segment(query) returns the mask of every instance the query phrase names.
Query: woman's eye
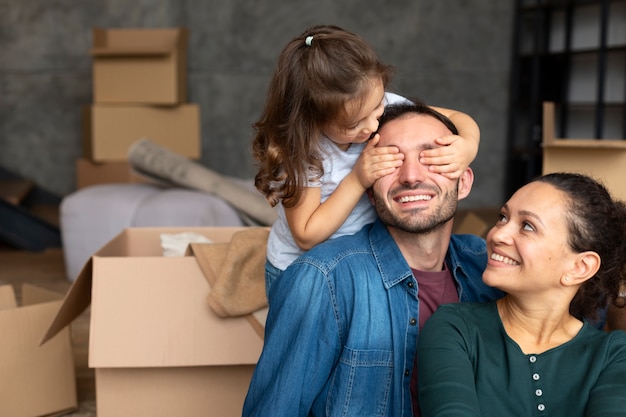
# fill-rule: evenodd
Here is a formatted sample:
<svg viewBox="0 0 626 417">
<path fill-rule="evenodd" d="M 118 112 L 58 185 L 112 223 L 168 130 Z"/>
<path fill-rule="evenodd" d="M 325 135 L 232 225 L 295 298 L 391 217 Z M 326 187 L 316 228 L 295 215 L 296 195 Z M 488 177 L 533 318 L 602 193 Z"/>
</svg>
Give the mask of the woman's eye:
<svg viewBox="0 0 626 417">
<path fill-rule="evenodd" d="M 523 222 L 523 230 L 528 231 L 533 231 L 535 230 L 533 226 L 529 223 L 527 222 Z"/>
<path fill-rule="evenodd" d="M 497 222 L 500 223 L 506 223 L 508 219 L 507 218 L 505 214 L 501 213 L 498 215 Z"/>
</svg>

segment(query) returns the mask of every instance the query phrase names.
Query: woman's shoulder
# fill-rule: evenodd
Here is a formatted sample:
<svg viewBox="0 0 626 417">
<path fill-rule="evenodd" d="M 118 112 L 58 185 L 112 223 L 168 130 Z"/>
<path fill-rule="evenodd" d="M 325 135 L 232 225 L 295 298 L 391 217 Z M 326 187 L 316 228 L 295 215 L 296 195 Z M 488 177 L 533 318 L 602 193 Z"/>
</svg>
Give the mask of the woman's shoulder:
<svg viewBox="0 0 626 417">
<path fill-rule="evenodd" d="M 626 354 L 626 331 L 622 330 L 614 330 L 607 332 L 593 328 L 601 333 L 605 333 L 609 344 L 615 346 L 624 348 Z"/>
<path fill-rule="evenodd" d="M 454 303 L 444 304 L 438 307 L 437 311 L 432 316 L 436 316 L 441 320 L 451 320 L 456 321 L 460 320 L 467 323 L 471 326 L 475 323 L 481 323 L 490 318 L 497 317 L 497 308 L 495 302 L 460 302 Z"/>
<path fill-rule="evenodd" d="M 614 330 L 609 333 L 609 353 L 615 358 L 614 360 L 626 365 L 626 331 L 622 330 Z"/>
<path fill-rule="evenodd" d="M 427 339 L 426 344 L 431 342 L 438 343 L 443 340 L 456 340 L 461 339 L 474 349 L 492 340 L 497 340 L 501 330 L 499 319 L 495 302 L 485 302 L 481 303 L 469 302 L 442 304 L 437 310 L 426 322 L 420 335 L 420 339 L 425 335 Z"/>
<path fill-rule="evenodd" d="M 455 303 L 449 303 L 439 306 L 439 310 L 447 311 L 452 314 L 463 314 L 467 313 L 478 314 L 487 314 L 496 310 L 495 302 L 459 302 Z"/>
<path fill-rule="evenodd" d="M 593 356 L 599 364 L 602 363 L 605 365 L 610 364 L 617 364 L 623 372 L 626 372 L 626 331 L 620 330 L 615 330 L 608 332 L 593 327 L 593 325 L 586 323 L 585 328 L 585 335 L 579 339 L 578 347 L 588 352 L 593 352 Z"/>
<path fill-rule="evenodd" d="M 573 341 L 574 346 L 581 346 L 587 351 L 592 350 L 597 351 L 596 356 L 612 357 L 616 355 L 622 358 L 626 362 L 626 331 L 620 330 L 605 331 L 597 328 L 589 321 L 585 321 L 583 327 Z"/>
</svg>

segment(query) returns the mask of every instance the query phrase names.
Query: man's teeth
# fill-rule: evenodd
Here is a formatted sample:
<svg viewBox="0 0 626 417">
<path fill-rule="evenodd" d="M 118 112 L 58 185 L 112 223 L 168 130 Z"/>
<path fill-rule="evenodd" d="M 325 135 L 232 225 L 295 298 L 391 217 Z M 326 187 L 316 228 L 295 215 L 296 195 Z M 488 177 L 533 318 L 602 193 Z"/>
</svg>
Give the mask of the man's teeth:
<svg viewBox="0 0 626 417">
<path fill-rule="evenodd" d="M 412 196 L 407 196 L 400 198 L 400 202 L 403 203 L 415 201 L 427 201 L 432 199 L 432 196 L 426 195 L 416 195 Z"/>
<path fill-rule="evenodd" d="M 511 265 L 519 265 L 519 262 L 516 261 L 510 258 L 494 253 L 491 254 L 491 259 Z"/>
</svg>

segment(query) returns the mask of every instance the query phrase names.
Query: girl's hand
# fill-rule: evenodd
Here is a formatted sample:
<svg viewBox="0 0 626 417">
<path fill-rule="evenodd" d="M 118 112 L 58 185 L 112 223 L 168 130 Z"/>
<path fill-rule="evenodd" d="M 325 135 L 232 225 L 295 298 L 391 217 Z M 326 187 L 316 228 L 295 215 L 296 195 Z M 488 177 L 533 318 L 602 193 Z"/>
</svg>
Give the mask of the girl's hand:
<svg viewBox="0 0 626 417">
<path fill-rule="evenodd" d="M 438 173 L 450 179 L 456 179 L 460 177 L 463 172 L 476 157 L 478 150 L 476 142 L 472 140 L 469 140 L 457 135 L 450 135 L 435 139 L 437 143 L 443 146 L 436 148 L 422 151 L 420 154 L 420 162 L 425 165 L 428 165 L 431 172 Z"/>
<path fill-rule="evenodd" d="M 353 168 L 352 173 L 356 175 L 361 186 L 366 189 L 372 186 L 375 181 L 379 178 L 393 173 L 396 169 L 402 165 L 404 156 L 397 147 L 393 146 L 385 147 L 375 147 L 381 138 L 377 133 L 373 138 L 369 140 Z"/>
</svg>

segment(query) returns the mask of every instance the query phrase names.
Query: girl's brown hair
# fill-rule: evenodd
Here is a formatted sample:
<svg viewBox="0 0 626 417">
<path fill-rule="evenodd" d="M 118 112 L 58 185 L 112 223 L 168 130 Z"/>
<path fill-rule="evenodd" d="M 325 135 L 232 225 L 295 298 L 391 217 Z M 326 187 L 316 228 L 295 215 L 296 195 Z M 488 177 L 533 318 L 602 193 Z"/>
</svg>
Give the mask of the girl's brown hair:
<svg viewBox="0 0 626 417">
<path fill-rule="evenodd" d="M 253 124 L 256 133 L 252 145 L 252 152 L 258 167 L 255 183 L 256 187 L 274 207 L 281 199 L 285 207 L 292 207 L 299 201 L 302 192 L 312 175 L 317 179 L 323 174 L 322 159 L 319 143 L 323 128 L 332 122 L 347 123 L 346 104 L 348 100 L 365 100 L 373 79 L 381 79 L 386 88 L 392 77 L 394 68 L 381 62 L 369 44 L 359 36 L 335 26 L 328 25 L 311 27 L 287 44 L 281 53 L 272 77 L 261 118 Z"/>
</svg>

